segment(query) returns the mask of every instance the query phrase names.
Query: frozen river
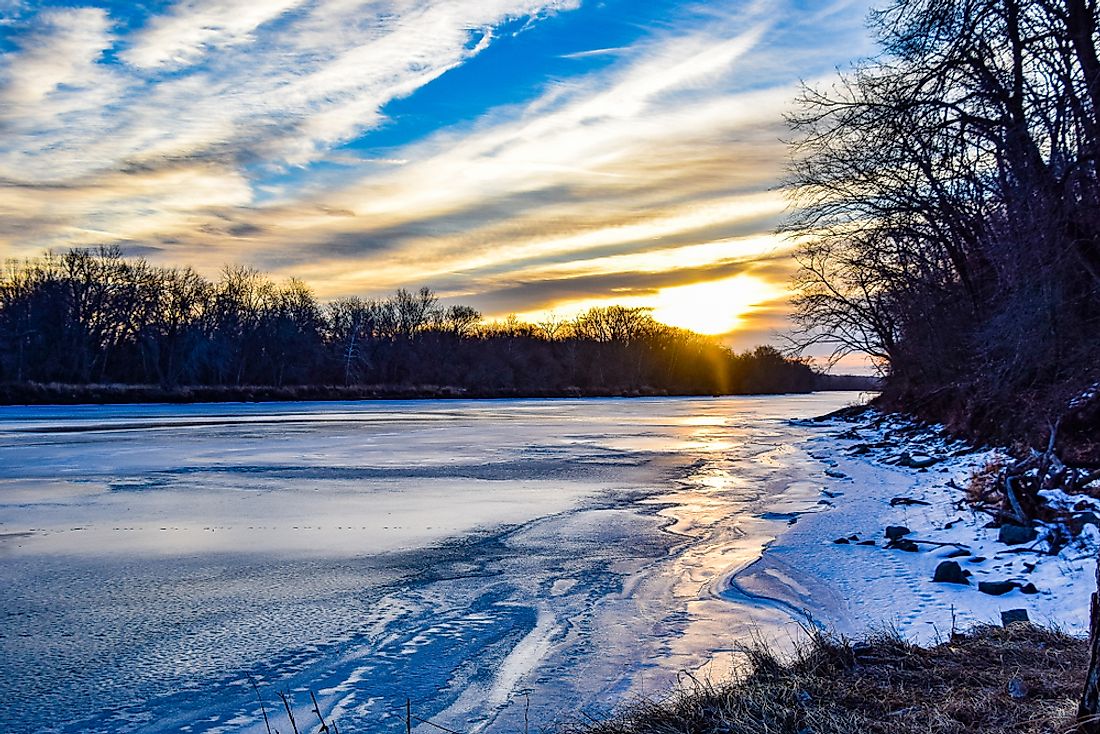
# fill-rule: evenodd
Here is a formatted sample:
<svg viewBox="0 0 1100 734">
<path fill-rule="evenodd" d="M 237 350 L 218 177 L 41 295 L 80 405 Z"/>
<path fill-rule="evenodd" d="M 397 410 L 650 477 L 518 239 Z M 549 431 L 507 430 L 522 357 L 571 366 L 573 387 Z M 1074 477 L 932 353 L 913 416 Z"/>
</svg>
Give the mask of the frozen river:
<svg viewBox="0 0 1100 734">
<path fill-rule="evenodd" d="M 167 406 L 0 408 L 0 721 L 9 732 L 264 732 L 254 679 L 271 715 L 276 691 L 290 691 L 311 731 L 309 689 L 344 732 L 402 732 L 405 700 L 411 699 L 414 714 L 462 732 L 520 732 L 528 700 L 532 728 L 607 713 L 609 706 L 665 689 L 682 670 L 721 676 L 732 646 L 755 632 L 790 623 L 782 609 L 720 594 L 730 573 L 748 563 L 786 522 L 776 507 L 812 504 L 822 486 L 822 465 L 805 453 L 811 430 L 787 420 L 821 414 L 855 401 L 851 392 L 807 396 L 712 399 L 453 401 Z"/>
</svg>

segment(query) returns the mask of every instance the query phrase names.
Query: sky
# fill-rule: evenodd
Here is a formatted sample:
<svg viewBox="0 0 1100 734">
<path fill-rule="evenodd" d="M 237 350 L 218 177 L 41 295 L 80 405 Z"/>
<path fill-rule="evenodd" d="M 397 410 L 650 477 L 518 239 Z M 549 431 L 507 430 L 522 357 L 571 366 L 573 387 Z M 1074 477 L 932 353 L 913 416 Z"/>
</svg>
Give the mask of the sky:
<svg viewBox="0 0 1100 734">
<path fill-rule="evenodd" d="M 774 234 L 788 204 L 782 185 L 786 157 L 784 119 L 803 81 L 817 85 L 873 50 L 865 22 L 870 0 L 239 0 L 61 3 L 0 0 L 0 258 L 24 258 L 74 247 L 111 245 L 160 265 L 191 266 L 212 277 L 226 264 L 249 265 L 279 278 L 300 277 L 323 299 L 429 286 L 446 302 L 471 304 L 489 317 L 566 318 L 593 305 L 644 306 L 666 323 L 720 335 L 738 349 L 775 340 L 788 324 L 791 245 Z"/>
</svg>

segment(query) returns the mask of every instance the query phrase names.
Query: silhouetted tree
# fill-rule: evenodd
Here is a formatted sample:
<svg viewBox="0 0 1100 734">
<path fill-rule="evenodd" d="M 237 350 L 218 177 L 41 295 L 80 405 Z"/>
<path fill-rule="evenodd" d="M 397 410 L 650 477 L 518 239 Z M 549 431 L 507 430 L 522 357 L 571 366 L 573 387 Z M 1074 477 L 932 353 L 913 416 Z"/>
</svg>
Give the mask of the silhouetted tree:
<svg viewBox="0 0 1100 734">
<path fill-rule="evenodd" d="M 1084 0 L 897 0 L 872 18 L 883 53 L 826 88 L 806 91 L 791 121 L 797 136 L 791 179 L 795 208 L 787 229 L 800 238 L 797 310 L 803 345 L 830 343 L 839 355 L 856 350 L 872 355 L 887 369 L 887 394 L 938 419 L 956 419 L 982 433 L 1010 434 L 1023 422 L 1044 434 L 1047 420 L 1069 397 L 1100 376 L 1100 67 L 1097 63 L 1097 2 Z M 1031 420 L 1003 420 L 1013 405 L 1031 405 Z"/>
</svg>

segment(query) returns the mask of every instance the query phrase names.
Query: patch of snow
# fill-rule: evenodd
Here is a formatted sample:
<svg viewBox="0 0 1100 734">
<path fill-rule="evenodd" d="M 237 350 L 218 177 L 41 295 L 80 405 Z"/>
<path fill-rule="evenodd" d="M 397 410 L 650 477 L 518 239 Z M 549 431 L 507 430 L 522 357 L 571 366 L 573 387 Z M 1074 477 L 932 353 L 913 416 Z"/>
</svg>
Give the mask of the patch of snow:
<svg viewBox="0 0 1100 734">
<path fill-rule="evenodd" d="M 998 542 L 998 529 L 986 527 L 991 517 L 968 507 L 964 490 L 972 474 L 1000 455 L 995 449 L 980 450 L 949 438 L 941 426 L 916 427 L 897 417 L 878 415 L 853 429 L 849 424 L 824 424 L 811 453 L 833 459 L 828 474 L 845 474 L 844 484 L 832 479 L 822 491 L 831 504 L 803 508 L 808 512 L 778 536 L 759 559 L 732 578 L 730 596 L 749 594 L 778 600 L 809 615 L 823 627 L 854 635 L 889 626 L 917 642 L 929 642 L 977 624 L 1000 624 L 1001 611 L 1026 609 L 1032 622 L 1054 625 L 1073 634 L 1086 634 L 1100 531 L 1091 524 L 1057 555 L 1049 555 L 1044 537 L 1051 529 L 1042 527 L 1038 542 L 1013 548 Z M 932 582 L 936 566 L 955 553 L 954 559 L 971 575 L 969 585 Z M 886 547 L 884 528 L 902 525 L 911 531 L 905 539 L 916 542 L 919 553 Z M 1000 597 L 978 591 L 979 581 L 1009 581 L 1019 586 Z M 1045 491 L 1048 502 L 1073 507 L 1084 498 Z M 936 458 L 935 465 L 913 468 L 902 456 Z M 1039 593 L 1025 594 L 1019 588 L 1032 583 Z M 844 486 L 842 497 L 831 490 Z"/>
</svg>

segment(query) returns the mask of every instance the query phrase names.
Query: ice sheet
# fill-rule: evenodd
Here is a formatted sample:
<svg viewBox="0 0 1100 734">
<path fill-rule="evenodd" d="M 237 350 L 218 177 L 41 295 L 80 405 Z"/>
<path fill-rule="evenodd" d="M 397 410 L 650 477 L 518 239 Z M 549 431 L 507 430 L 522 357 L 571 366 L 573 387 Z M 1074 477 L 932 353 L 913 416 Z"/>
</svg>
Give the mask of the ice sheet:
<svg viewBox="0 0 1100 734">
<path fill-rule="evenodd" d="M 854 394 L 773 398 L 502 401 L 27 408 L 0 408 L 0 696 L 11 731 L 196 732 L 264 730 L 250 678 L 257 680 L 270 712 L 275 690 L 291 690 L 305 718 L 309 688 L 345 731 L 401 731 L 404 699 L 412 699 L 415 714 L 461 731 L 516 731 L 529 697 L 531 720 L 542 727 L 563 716 L 599 715 L 630 696 L 660 692 L 684 669 L 719 673 L 733 644 L 762 629 L 782 631 L 791 619 L 785 606 L 723 597 L 725 579 L 752 561 L 786 525 L 785 515 L 762 515 L 764 508 L 798 506 L 824 486 L 820 463 L 807 453 L 818 434 L 787 419 L 820 414 L 854 401 Z"/>
</svg>

